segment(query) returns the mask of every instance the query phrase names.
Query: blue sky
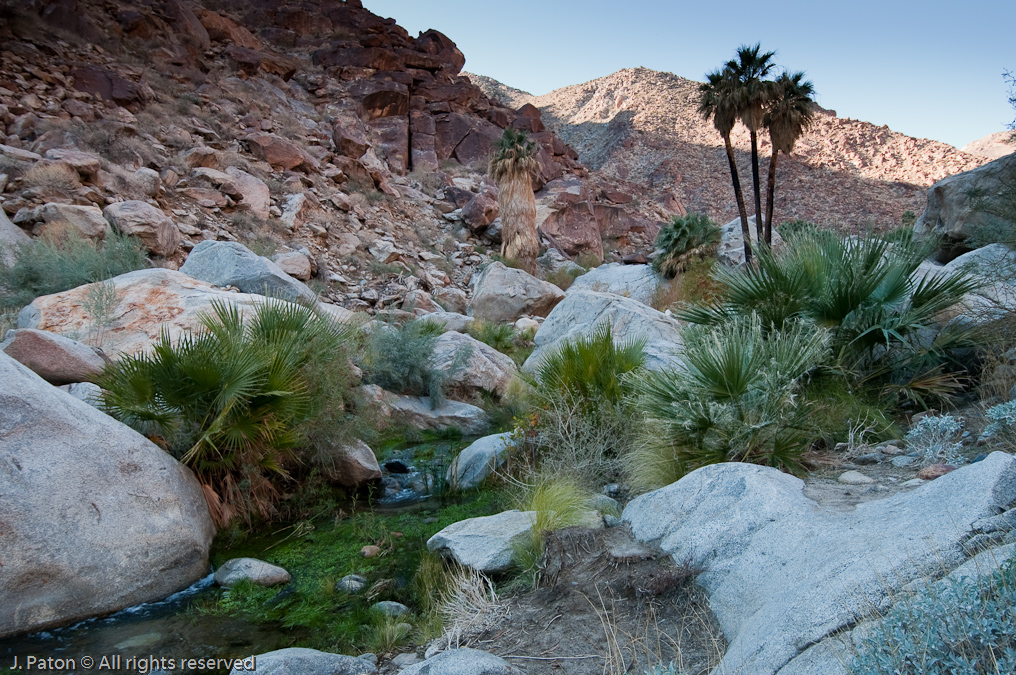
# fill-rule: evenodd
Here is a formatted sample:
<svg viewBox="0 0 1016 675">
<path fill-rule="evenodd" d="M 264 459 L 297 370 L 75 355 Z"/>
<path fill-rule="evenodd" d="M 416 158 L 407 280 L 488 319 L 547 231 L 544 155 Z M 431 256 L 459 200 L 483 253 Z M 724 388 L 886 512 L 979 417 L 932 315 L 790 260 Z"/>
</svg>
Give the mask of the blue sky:
<svg viewBox="0 0 1016 675">
<path fill-rule="evenodd" d="M 793 70 L 805 70 L 817 88 L 819 105 L 836 110 L 839 116 L 865 120 L 913 136 L 940 140 L 960 147 L 987 134 L 1003 130 L 1016 114 L 1009 105 L 1002 70 L 1016 71 L 1016 43 L 1011 2 L 972 0 L 964 2 L 864 0 L 849 2 L 695 2 L 571 0 L 514 0 L 508 3 L 471 0 L 364 0 L 364 5 L 376 14 L 394 18 L 413 35 L 432 27 L 454 39 L 467 58 L 466 69 L 536 94 L 594 79 L 627 67 L 643 66 L 698 80 L 730 58 L 738 44 L 761 42 L 764 49 L 777 51 L 777 64 Z"/>
</svg>

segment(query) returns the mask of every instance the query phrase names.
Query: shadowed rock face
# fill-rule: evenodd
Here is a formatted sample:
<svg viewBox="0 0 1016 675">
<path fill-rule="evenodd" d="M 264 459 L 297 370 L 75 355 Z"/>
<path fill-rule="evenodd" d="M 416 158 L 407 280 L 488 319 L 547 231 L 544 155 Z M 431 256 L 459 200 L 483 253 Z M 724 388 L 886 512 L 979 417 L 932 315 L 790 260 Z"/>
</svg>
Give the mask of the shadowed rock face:
<svg viewBox="0 0 1016 675">
<path fill-rule="evenodd" d="M 892 595 L 919 578 L 938 576 L 963 564 L 977 550 L 998 541 L 1014 514 L 1016 503 L 1016 458 L 998 451 L 982 461 L 956 470 L 910 492 L 862 504 L 847 512 L 826 509 L 804 496 L 802 480 L 770 468 L 738 463 L 717 464 L 694 471 L 672 485 L 636 498 L 624 509 L 623 518 L 641 542 L 654 542 L 678 562 L 702 571 L 696 580 L 710 594 L 710 605 L 729 641 L 729 649 L 715 673 L 757 673 L 845 672 L 841 670 L 801 670 L 793 662 L 804 649 L 889 607 Z"/>
<path fill-rule="evenodd" d="M 199 484 L 190 471 L 143 436 L 83 402 L 49 384 L 5 354 L 0 354 L 0 481 L 0 558 L 3 562 L 3 592 L 0 596 L 0 637 L 45 629 L 166 597 L 208 574 L 208 551 L 215 532 Z"/>
</svg>

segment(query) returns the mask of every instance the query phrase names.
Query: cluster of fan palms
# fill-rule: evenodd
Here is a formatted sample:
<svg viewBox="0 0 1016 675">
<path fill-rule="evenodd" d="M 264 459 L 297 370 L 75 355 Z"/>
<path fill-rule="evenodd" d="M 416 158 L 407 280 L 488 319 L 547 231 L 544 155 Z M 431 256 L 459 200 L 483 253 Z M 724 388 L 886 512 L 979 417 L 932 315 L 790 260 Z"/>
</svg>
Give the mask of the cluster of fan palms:
<svg viewBox="0 0 1016 675">
<path fill-rule="evenodd" d="M 771 245 L 775 181 L 779 152 L 789 154 L 800 137 L 813 121 L 813 85 L 802 72 L 784 72 L 774 79 L 766 79 L 776 66 L 773 62 L 774 52 L 761 53 L 759 45 L 738 47 L 735 59 L 728 61 L 722 68 L 707 75 L 707 81 L 699 86 L 699 112 L 707 120 L 711 119 L 724 142 L 741 222 L 746 262 L 751 262 L 752 254 L 747 212 L 730 137 L 738 119 L 748 128 L 750 135 L 757 240 L 767 246 Z M 772 148 L 767 187 L 766 210 L 762 212 L 759 172 L 758 137 L 760 129 L 769 132 Z"/>
</svg>

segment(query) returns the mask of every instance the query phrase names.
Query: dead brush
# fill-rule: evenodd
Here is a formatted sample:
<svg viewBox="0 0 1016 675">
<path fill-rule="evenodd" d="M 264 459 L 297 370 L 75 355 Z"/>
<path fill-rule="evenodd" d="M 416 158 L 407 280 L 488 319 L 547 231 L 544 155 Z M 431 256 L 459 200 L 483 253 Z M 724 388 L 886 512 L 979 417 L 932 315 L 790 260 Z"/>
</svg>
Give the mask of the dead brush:
<svg viewBox="0 0 1016 675">
<path fill-rule="evenodd" d="M 471 638 L 507 620 L 510 614 L 508 604 L 501 601 L 496 592 L 492 581 L 480 572 L 467 568 L 459 568 L 449 573 L 446 588 L 441 592 L 438 612 L 444 623 L 444 632 L 442 637 L 446 642 L 448 648 L 457 648 L 468 643 Z"/>
<path fill-rule="evenodd" d="M 44 160 L 39 162 L 26 171 L 22 179 L 24 186 L 45 190 L 50 190 L 65 193 L 70 193 L 81 187 L 77 171 L 65 163 L 61 162 L 52 162 Z"/>
</svg>

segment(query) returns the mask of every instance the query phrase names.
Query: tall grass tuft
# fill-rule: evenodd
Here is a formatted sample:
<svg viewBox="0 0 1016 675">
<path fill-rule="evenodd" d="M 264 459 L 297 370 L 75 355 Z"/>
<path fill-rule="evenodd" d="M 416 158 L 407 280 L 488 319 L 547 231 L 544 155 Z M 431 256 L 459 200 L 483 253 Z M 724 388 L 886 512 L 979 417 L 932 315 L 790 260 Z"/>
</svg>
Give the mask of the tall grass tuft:
<svg viewBox="0 0 1016 675">
<path fill-rule="evenodd" d="M 347 348 L 352 329 L 316 315 L 312 310 L 273 299 L 261 304 L 246 321 L 237 306 L 215 303 L 211 314 L 202 317 L 204 332 L 172 342 L 165 331 L 151 353 L 128 356 L 108 366 L 97 382 L 104 390 L 103 407 L 111 415 L 146 434 L 161 436 L 170 452 L 196 472 L 217 525 L 225 526 L 238 517 L 249 524 L 255 515 L 267 519 L 274 515 L 280 492 L 278 482 L 288 477 L 287 469 L 308 439 L 303 425 L 337 403 L 335 396 L 316 388 L 316 376 L 323 370 L 349 371 Z"/>
</svg>

